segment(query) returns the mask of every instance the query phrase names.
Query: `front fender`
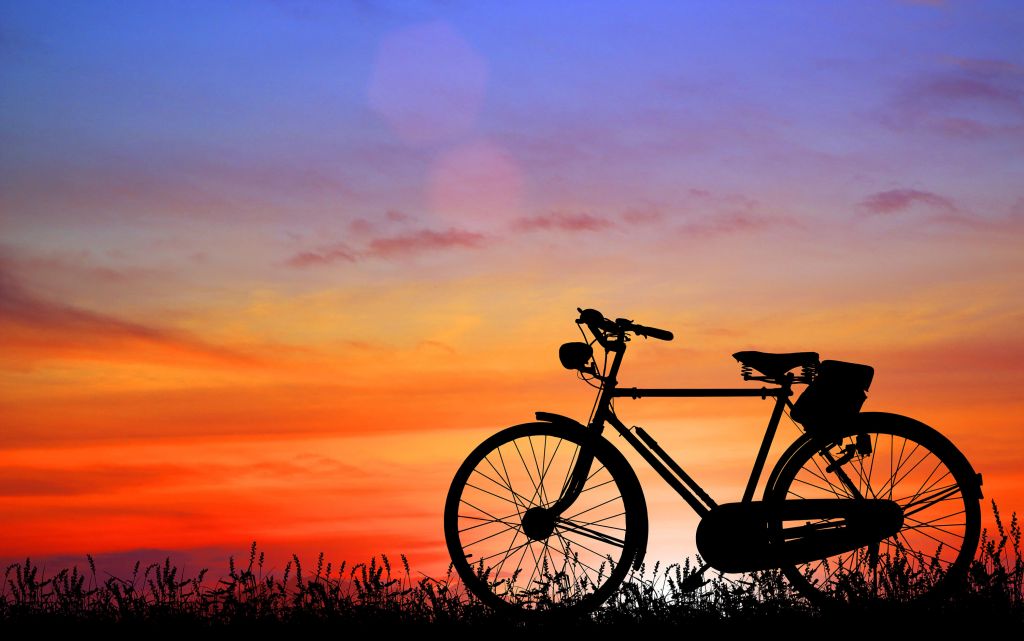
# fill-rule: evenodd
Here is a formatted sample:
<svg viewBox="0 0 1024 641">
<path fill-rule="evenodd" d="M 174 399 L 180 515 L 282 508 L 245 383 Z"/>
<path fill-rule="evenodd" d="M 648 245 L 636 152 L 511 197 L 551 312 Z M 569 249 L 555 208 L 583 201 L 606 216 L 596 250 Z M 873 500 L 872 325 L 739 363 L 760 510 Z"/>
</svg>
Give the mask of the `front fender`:
<svg viewBox="0 0 1024 641">
<path fill-rule="evenodd" d="M 638 521 L 639 544 L 637 553 L 633 560 L 633 569 L 639 569 L 644 559 L 648 543 L 649 532 L 648 513 L 645 497 L 638 479 L 628 462 L 625 468 L 629 477 L 622 480 L 624 485 L 623 491 L 632 493 L 636 498 L 642 512 Z M 555 413 L 539 411 L 534 414 L 538 421 L 545 422 L 588 433 L 590 438 L 603 439 L 601 435 L 595 433 L 579 422 L 569 417 Z"/>
<path fill-rule="evenodd" d="M 540 411 L 536 411 L 535 415 L 538 421 L 550 423 L 572 428 L 576 428 L 580 430 L 586 430 L 586 427 L 581 423 L 569 417 L 555 413 Z"/>
</svg>

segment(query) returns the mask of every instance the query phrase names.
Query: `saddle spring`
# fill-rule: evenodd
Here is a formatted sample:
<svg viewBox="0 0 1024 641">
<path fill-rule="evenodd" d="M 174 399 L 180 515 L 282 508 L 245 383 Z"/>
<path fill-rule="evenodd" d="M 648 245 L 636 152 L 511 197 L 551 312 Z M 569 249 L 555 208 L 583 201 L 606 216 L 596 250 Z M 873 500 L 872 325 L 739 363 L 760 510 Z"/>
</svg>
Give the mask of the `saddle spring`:
<svg viewBox="0 0 1024 641">
<path fill-rule="evenodd" d="M 801 367 L 800 374 L 793 379 L 793 383 L 803 383 L 810 384 L 814 379 L 817 372 L 817 364 L 808 364 Z M 752 368 L 748 365 L 741 363 L 741 374 L 744 380 L 762 380 L 770 382 L 777 382 L 771 381 L 766 377 L 756 376 Z"/>
</svg>

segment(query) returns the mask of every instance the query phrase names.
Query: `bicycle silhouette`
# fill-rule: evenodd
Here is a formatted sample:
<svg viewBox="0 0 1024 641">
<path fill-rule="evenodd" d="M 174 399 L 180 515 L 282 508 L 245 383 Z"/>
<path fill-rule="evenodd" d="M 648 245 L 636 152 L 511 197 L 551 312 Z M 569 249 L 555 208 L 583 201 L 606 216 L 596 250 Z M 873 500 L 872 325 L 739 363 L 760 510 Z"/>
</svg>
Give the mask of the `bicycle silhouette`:
<svg viewBox="0 0 1024 641">
<path fill-rule="evenodd" d="M 559 359 L 600 391 L 587 425 L 561 415 L 537 411 L 535 422 L 513 426 L 496 433 L 475 448 L 455 474 L 446 499 L 443 528 L 452 563 L 467 588 L 489 606 L 511 613 L 584 612 L 596 608 L 616 591 L 631 568 L 638 569 L 646 553 L 649 515 L 640 482 L 624 456 L 601 432 L 608 424 L 702 517 L 695 536 L 703 564 L 687 583 L 695 590 L 708 567 L 728 573 L 779 569 L 802 595 L 821 606 L 942 594 L 964 577 L 979 542 L 981 479 L 961 452 L 945 436 L 921 422 L 898 414 L 860 411 L 873 375 L 871 366 L 820 360 L 815 352 L 776 354 L 749 351 L 736 353 L 744 380 L 768 384 L 759 388 L 695 389 L 619 387 L 617 375 L 632 335 L 672 341 L 673 333 L 622 319 L 610 320 L 594 309 L 579 310 L 578 326 L 590 329 L 592 340 L 561 345 Z M 740 502 L 719 504 L 641 427 L 628 428 L 615 414 L 614 400 L 623 397 L 773 397 L 773 410 Z M 761 502 L 753 499 L 782 416 L 786 410 L 805 430 L 782 455 L 769 474 Z M 794 404 L 790 399 L 795 384 L 809 385 Z M 599 371 L 593 348 L 595 342 L 606 351 Z M 893 577 L 917 581 L 908 595 L 907 582 Z"/>
</svg>

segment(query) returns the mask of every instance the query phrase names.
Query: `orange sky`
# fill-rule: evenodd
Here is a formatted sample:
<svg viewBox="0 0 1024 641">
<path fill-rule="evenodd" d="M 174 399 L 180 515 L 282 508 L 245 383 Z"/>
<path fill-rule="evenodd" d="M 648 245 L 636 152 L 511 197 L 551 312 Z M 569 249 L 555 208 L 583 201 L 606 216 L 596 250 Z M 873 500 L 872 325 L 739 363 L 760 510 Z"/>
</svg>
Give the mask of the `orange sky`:
<svg viewBox="0 0 1024 641">
<path fill-rule="evenodd" d="M 335 560 L 404 553 L 425 572 L 446 566 L 440 518 L 448 482 L 464 456 L 487 435 L 547 409 L 585 420 L 593 391 L 558 365 L 557 345 L 577 338 L 576 307 L 590 307 L 676 332 L 674 343 L 636 342 L 621 373 L 625 385 L 742 386 L 734 350 L 819 351 L 823 357 L 872 364 L 877 372 L 866 408 L 918 417 L 951 437 L 985 477 L 984 491 L 1007 512 L 1024 507 L 1024 175 L 1024 61 L 1007 34 L 1020 12 L 893 3 L 868 10 L 827 10 L 814 20 L 822 35 L 807 35 L 806 17 L 774 15 L 768 32 L 756 6 L 708 9 L 699 30 L 683 8 L 649 5 L 626 34 L 613 7 L 585 16 L 521 6 L 505 16 L 479 8 L 432 8 L 391 14 L 324 8 L 316 19 L 278 6 L 163 18 L 136 8 L 111 22 L 100 2 L 69 23 L 44 8 L 4 8 L 11 33 L 0 67 L 8 80 L 0 168 L 0 558 L 173 555 L 209 564 L 245 552 L 252 539 L 278 555 L 324 551 Z M 720 501 L 738 499 L 770 410 L 768 401 L 622 400 L 617 407 L 626 424 L 643 424 Z M 631 454 L 652 511 L 651 558 L 674 560 L 693 552 L 693 514 Z M 679 35 L 665 24 L 688 30 L 688 56 L 669 59 Z M 798 434 L 787 418 L 776 453 Z M 760 46 L 787 40 L 786 34 L 806 37 L 779 51 Z M 264 32 L 281 48 L 273 57 L 262 52 Z M 727 46 L 736 28 L 749 29 L 742 45 Z"/>
</svg>

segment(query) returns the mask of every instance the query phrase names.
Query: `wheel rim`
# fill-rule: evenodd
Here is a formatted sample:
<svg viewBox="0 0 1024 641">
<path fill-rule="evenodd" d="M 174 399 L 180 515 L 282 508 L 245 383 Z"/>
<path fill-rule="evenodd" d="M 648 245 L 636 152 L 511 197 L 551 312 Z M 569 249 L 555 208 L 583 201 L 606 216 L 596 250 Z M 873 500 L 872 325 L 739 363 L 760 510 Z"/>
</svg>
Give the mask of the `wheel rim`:
<svg viewBox="0 0 1024 641">
<path fill-rule="evenodd" d="M 933 443 L 921 435 L 870 431 L 860 436 L 862 445 L 870 441 L 871 454 L 857 450 L 857 434 L 850 435 L 822 448 L 810 449 L 799 468 L 791 467 L 789 477 L 780 479 L 781 497 L 787 500 L 822 498 L 854 498 L 854 492 L 847 487 L 838 470 L 843 470 L 863 498 L 894 500 L 904 509 L 904 524 L 899 532 L 875 545 L 788 568 L 787 575 L 802 592 L 814 599 L 831 603 L 876 600 L 910 600 L 941 589 L 969 563 L 977 546 L 978 502 L 963 489 L 969 481 L 958 457 L 951 456 L 942 443 Z M 852 451 L 854 455 L 837 467 L 829 468 L 833 461 L 840 461 Z"/>
<path fill-rule="evenodd" d="M 576 607 L 589 608 L 603 600 L 620 582 L 634 553 L 633 537 L 627 516 L 629 501 L 621 480 L 612 470 L 618 466 L 602 447 L 582 444 L 588 439 L 553 434 L 549 426 L 546 432 L 536 430 L 486 442 L 469 457 L 454 479 L 446 511 L 446 534 L 452 558 L 465 584 L 484 601 L 496 607 L 511 607 L 519 611 L 564 610 Z M 578 499 L 559 516 L 550 511 L 570 479 L 572 469 L 581 454 L 596 457 Z"/>
</svg>

